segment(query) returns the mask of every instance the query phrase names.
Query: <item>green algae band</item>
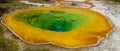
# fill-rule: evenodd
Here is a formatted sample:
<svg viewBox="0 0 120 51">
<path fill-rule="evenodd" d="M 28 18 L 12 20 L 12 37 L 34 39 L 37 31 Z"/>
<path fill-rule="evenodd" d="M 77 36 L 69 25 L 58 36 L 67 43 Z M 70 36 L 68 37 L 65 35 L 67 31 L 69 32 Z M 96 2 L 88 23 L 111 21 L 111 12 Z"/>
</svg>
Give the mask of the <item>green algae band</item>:
<svg viewBox="0 0 120 51">
<path fill-rule="evenodd" d="M 61 46 L 70 48 L 74 47 L 85 46 L 96 44 L 101 38 L 105 38 L 108 32 L 109 33 L 112 29 L 112 28 L 108 20 L 104 16 L 97 12 L 93 11 L 89 9 L 83 8 L 66 7 L 56 6 L 51 6 L 49 7 L 32 8 L 28 9 L 20 10 L 18 10 L 11 13 L 5 17 L 2 21 L 2 23 L 8 27 L 12 32 L 16 33 L 15 35 L 19 36 L 18 37 L 26 42 L 28 42 L 34 44 L 45 44 L 51 42 L 54 44 L 60 45 Z"/>
<path fill-rule="evenodd" d="M 18 19 L 17 20 L 21 21 L 25 23 L 34 27 L 40 28 L 44 30 L 54 31 L 59 32 L 64 32 L 72 30 L 76 28 L 81 27 L 79 26 L 83 24 L 85 20 L 84 21 L 85 14 L 84 16 L 80 16 L 80 15 L 74 13 L 70 13 L 66 11 L 58 10 L 30 10 L 32 11 L 23 12 L 19 14 L 18 14 L 14 17 Z"/>
</svg>

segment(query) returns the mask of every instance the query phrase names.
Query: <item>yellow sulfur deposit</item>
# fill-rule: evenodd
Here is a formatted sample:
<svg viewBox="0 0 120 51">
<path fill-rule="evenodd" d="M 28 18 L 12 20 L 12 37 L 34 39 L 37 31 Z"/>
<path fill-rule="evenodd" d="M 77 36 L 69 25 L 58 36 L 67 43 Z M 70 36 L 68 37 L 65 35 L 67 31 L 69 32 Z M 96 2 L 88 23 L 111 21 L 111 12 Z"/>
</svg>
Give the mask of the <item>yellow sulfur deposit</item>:
<svg viewBox="0 0 120 51">
<path fill-rule="evenodd" d="M 96 44 L 100 39 L 106 37 L 107 33 L 109 33 L 112 29 L 112 28 L 108 20 L 104 16 L 99 13 L 86 8 L 79 8 L 69 7 L 55 6 L 52 6 L 48 7 L 32 8 L 29 9 L 19 10 L 13 12 L 9 14 L 4 18 L 3 17 L 2 23 L 8 27 L 11 31 L 15 32 L 18 37 L 27 42 L 34 44 L 42 44 L 52 42 L 54 44 L 61 46 L 72 48 L 74 47 L 85 46 Z"/>
</svg>

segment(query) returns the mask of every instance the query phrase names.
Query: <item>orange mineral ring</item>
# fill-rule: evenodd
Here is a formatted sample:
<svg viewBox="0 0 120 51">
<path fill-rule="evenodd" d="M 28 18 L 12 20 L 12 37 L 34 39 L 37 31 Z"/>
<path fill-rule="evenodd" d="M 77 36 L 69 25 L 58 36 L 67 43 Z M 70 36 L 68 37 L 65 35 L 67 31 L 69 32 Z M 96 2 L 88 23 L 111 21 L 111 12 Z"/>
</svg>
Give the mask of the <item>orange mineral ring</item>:
<svg viewBox="0 0 120 51">
<path fill-rule="evenodd" d="M 28 9 L 18 10 L 13 12 L 9 14 L 5 17 L 2 19 L 2 23 L 8 28 L 17 36 L 24 41 L 33 44 L 43 44 L 50 43 L 65 47 L 69 48 L 80 47 L 94 45 L 98 43 L 100 39 L 105 38 L 112 29 L 112 27 L 110 23 L 106 18 L 106 17 L 99 13 L 95 11 L 91 10 L 87 8 L 79 8 L 63 6 L 50 6 L 48 7 L 32 8 Z"/>
</svg>

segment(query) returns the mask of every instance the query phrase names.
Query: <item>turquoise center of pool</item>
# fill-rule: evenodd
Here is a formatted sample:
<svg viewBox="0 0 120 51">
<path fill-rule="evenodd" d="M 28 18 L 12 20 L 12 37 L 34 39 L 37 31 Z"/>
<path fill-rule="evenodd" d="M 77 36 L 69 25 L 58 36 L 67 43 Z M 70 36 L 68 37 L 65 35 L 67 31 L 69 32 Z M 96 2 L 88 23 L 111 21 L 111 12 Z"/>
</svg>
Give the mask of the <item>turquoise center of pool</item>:
<svg viewBox="0 0 120 51">
<path fill-rule="evenodd" d="M 53 31 L 58 32 L 65 32 L 70 31 L 79 27 L 83 24 L 84 24 L 85 20 L 84 19 L 85 16 L 83 15 L 79 15 L 79 13 L 75 14 L 77 13 L 68 12 L 68 11 L 54 10 L 31 10 L 33 11 L 22 12 L 16 15 L 15 17 L 17 21 L 20 21 L 26 23 L 26 24 L 31 26 L 34 27 L 39 28 L 45 30 Z"/>
</svg>

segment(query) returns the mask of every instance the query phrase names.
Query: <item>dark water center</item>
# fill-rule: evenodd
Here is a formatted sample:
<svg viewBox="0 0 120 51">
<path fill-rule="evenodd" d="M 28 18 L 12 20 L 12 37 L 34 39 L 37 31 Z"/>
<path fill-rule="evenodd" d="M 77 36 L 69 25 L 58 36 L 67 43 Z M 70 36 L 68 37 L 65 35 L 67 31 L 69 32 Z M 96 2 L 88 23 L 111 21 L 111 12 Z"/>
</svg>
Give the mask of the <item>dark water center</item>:
<svg viewBox="0 0 120 51">
<path fill-rule="evenodd" d="M 17 18 L 17 20 L 19 20 L 27 24 L 28 25 L 30 25 L 34 27 L 40 28 L 44 30 L 47 30 L 59 32 L 64 32 L 72 30 L 76 28 L 80 27 L 80 26 L 84 21 L 82 18 L 82 16 L 79 16 L 74 13 L 74 14 L 64 11 L 52 10 L 42 11 L 38 10 L 40 11 L 35 10 L 37 11 L 33 10 L 35 11 L 29 11 L 20 13 L 16 16 Z"/>
</svg>

